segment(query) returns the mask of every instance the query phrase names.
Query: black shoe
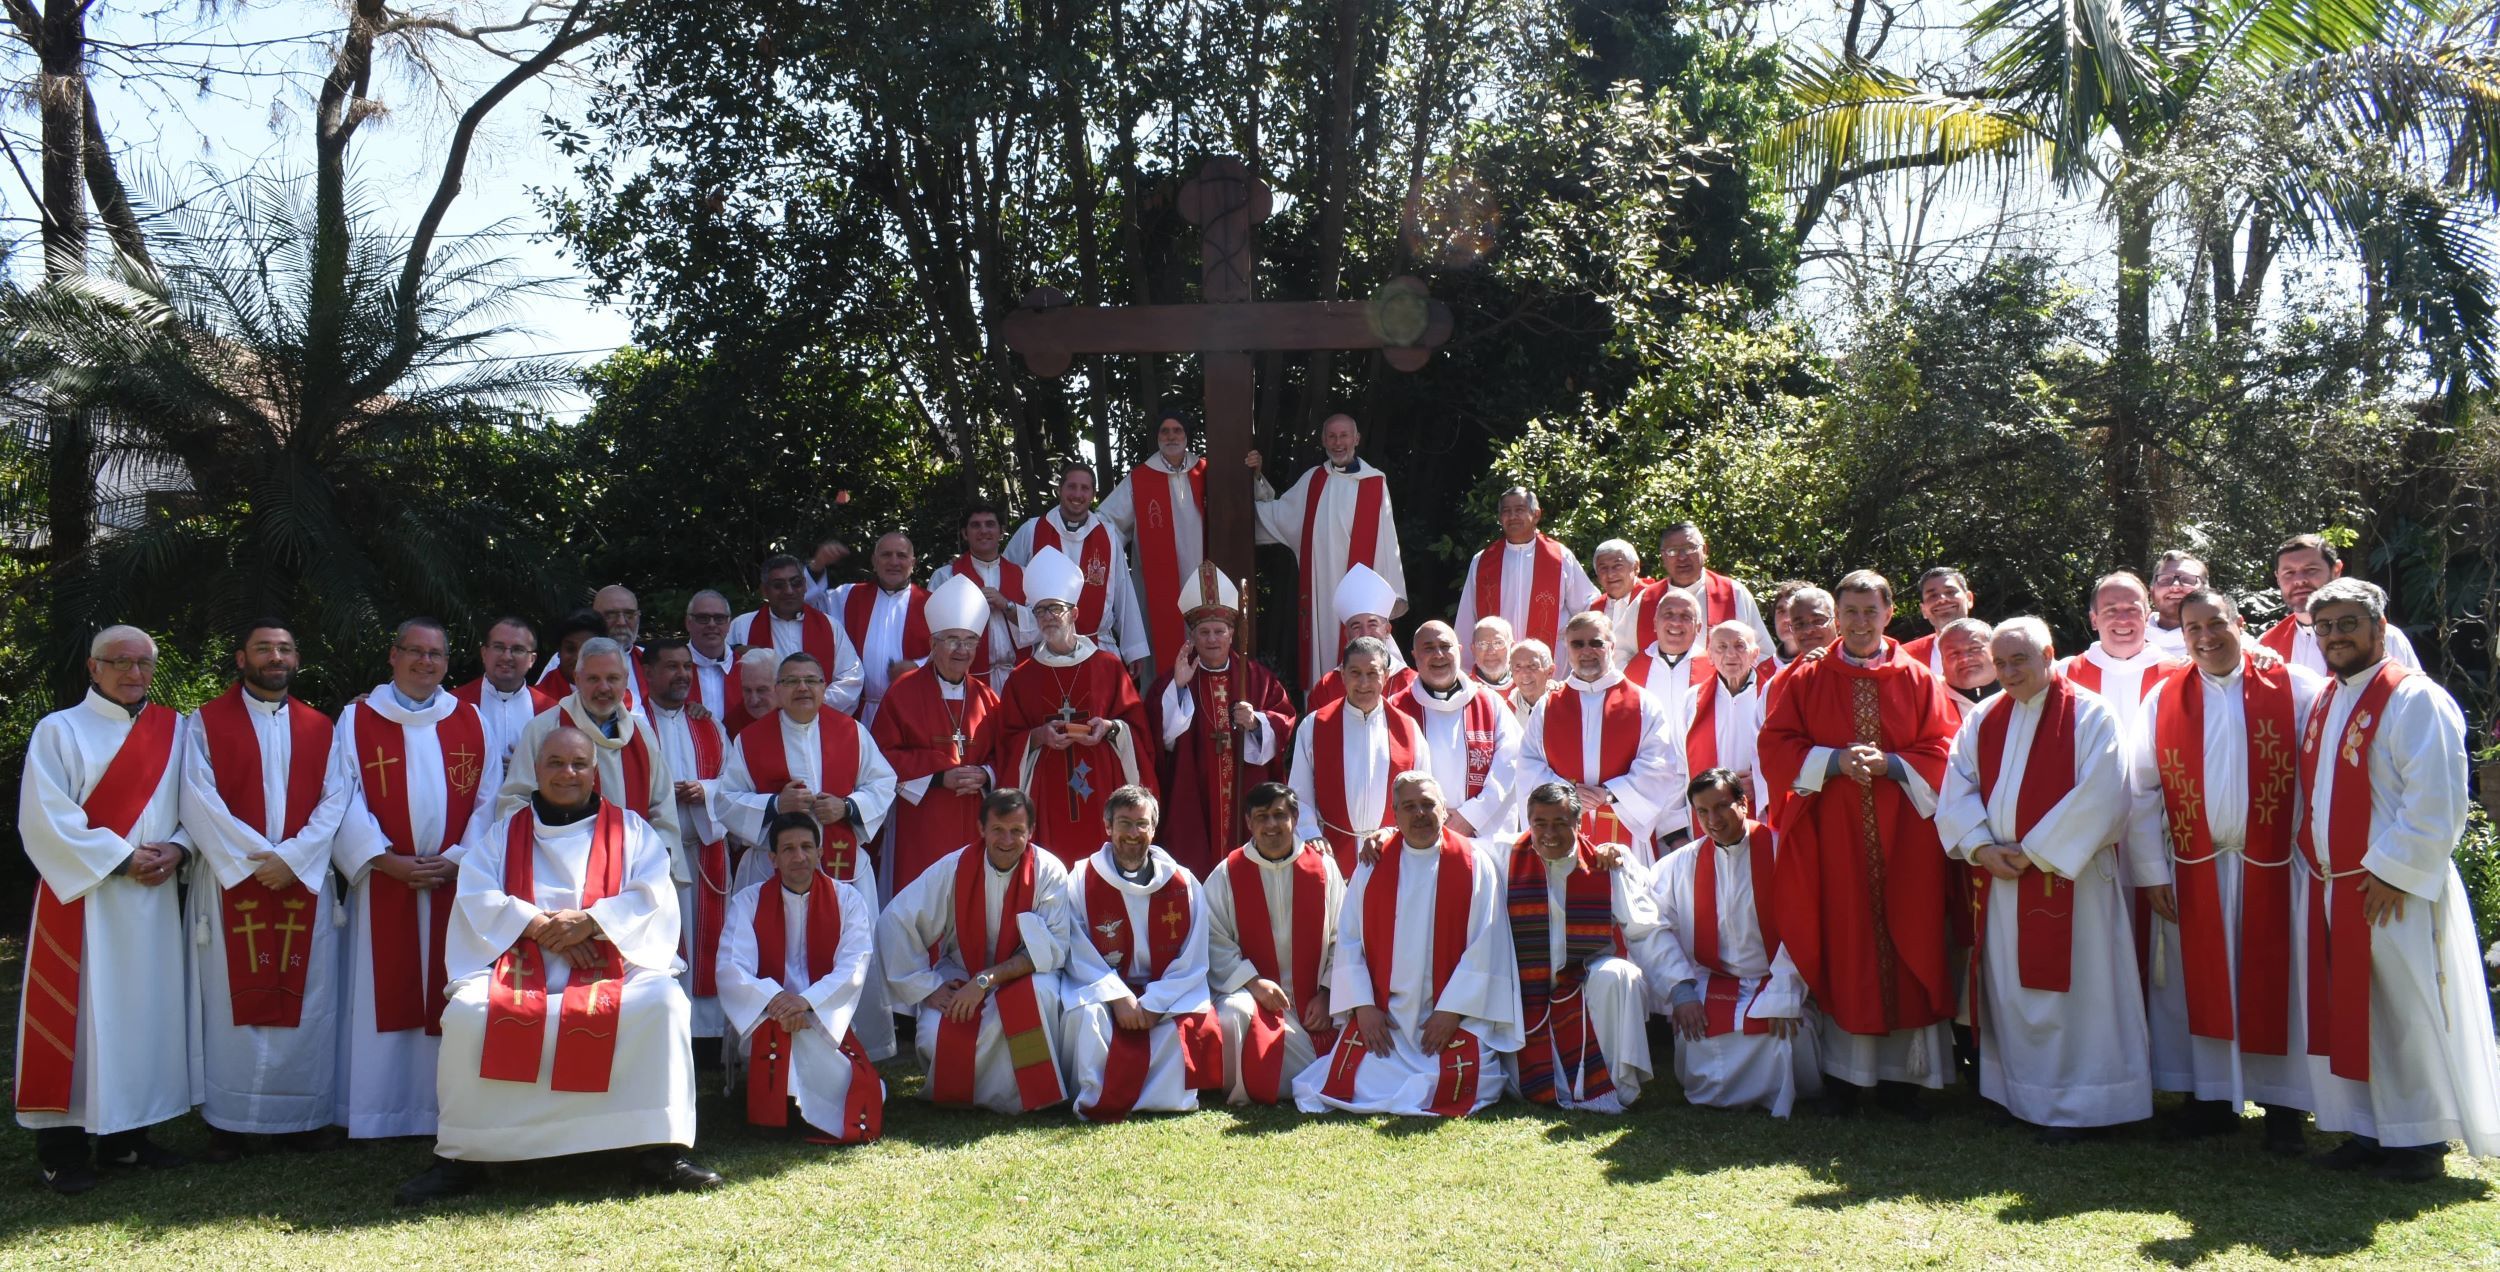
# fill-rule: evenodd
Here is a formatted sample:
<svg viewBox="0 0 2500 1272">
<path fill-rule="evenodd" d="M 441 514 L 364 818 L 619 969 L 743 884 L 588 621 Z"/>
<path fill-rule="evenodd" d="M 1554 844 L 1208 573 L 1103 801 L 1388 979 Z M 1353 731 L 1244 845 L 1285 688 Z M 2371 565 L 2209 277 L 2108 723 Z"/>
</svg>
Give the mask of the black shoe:
<svg viewBox="0 0 2500 1272">
<path fill-rule="evenodd" d="M 2303 1131 L 2304 1115 L 2300 1110 L 2282 1106 L 2265 1106 L 2263 1146 L 2267 1152 L 2280 1156 L 2295 1157 L 2303 1155 L 2307 1150 Z"/>
<path fill-rule="evenodd" d="M 673 1147 L 645 1150 L 638 1156 L 637 1169 L 647 1179 L 659 1186 L 672 1191 L 691 1192 L 708 1190 L 719 1186 L 723 1181 L 719 1174 L 691 1160 L 683 1151 Z"/>
<path fill-rule="evenodd" d="M 155 1144 L 142 1134 L 132 1133 L 129 1137 L 109 1136 L 99 1141 L 96 1157 L 99 1168 L 165 1170 L 187 1166 L 190 1160 L 187 1156 Z"/>
<path fill-rule="evenodd" d="M 2387 1153 L 2372 1139 L 2353 1135 L 2345 1143 L 2312 1159 L 2319 1165 L 2327 1169 L 2342 1171 L 2354 1171 L 2376 1167 L 2387 1158 Z"/>
<path fill-rule="evenodd" d="M 1827 1117 L 1852 1117 L 1858 1112 L 1864 1089 L 1840 1079 L 1826 1076 L 1823 1093 L 1814 1100 L 1813 1108 L 1819 1115 Z"/>
<path fill-rule="evenodd" d="M 2082 1128 L 2066 1127 L 2044 1127 L 2036 1128 L 2033 1138 L 2037 1144 L 2049 1147 L 2064 1147 L 2084 1143 L 2089 1137 Z"/>
<path fill-rule="evenodd" d="M 241 1159 L 249 1150 L 248 1138 L 242 1133 L 211 1127 L 209 1134 L 209 1147 L 200 1157 L 204 1163 L 217 1165 L 228 1164 Z"/>
<path fill-rule="evenodd" d="M 2234 1107 L 2227 1101 L 2195 1099 L 2191 1098 L 2182 1102 L 2174 1113 L 2165 1121 L 2164 1131 L 2169 1138 L 2181 1140 L 2192 1140 L 2228 1135 L 2237 1130 L 2239 1119 Z"/>
<path fill-rule="evenodd" d="M 2375 1178 L 2397 1183 L 2423 1183 L 2443 1178 L 2445 1174 L 2445 1143 L 2395 1149 L 2382 1149 L 2383 1160 L 2370 1171 Z"/>
<path fill-rule="evenodd" d="M 307 1154 L 332 1151 L 342 1147 L 348 1142 L 342 1128 L 331 1126 L 276 1136 L 279 1145 L 289 1152 Z"/>
<path fill-rule="evenodd" d="M 477 1190 L 485 1180 L 483 1168 L 468 1162 L 436 1157 L 432 1166 L 426 1171 L 403 1184 L 396 1193 L 395 1204 L 401 1207 L 420 1207 L 469 1194 Z"/>
<path fill-rule="evenodd" d="M 1931 1120 L 1932 1115 L 1920 1099 L 1920 1088 L 1910 1083 L 1896 1082 L 1882 1082 L 1876 1089 L 1875 1103 L 1880 1108 L 1913 1123 L 1923 1124 Z"/>
<path fill-rule="evenodd" d="M 82 1194 L 93 1189 L 98 1181 L 93 1169 L 84 1163 L 69 1163 L 58 1167 L 46 1166 L 39 1168 L 44 1184 L 57 1194 L 67 1196 Z"/>
</svg>

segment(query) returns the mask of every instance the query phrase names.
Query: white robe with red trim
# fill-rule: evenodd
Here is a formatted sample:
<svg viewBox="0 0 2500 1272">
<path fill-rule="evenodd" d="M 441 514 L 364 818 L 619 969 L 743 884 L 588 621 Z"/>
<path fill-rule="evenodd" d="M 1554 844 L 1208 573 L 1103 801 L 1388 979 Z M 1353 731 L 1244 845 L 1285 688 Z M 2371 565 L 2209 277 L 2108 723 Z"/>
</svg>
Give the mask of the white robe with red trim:
<svg viewBox="0 0 2500 1272">
<path fill-rule="evenodd" d="M 1749 837 L 1724 847 L 1705 837 L 1676 849 L 1660 862 L 1652 881 L 1654 902 L 1665 930 L 1652 971 L 1652 1008 L 1662 1016 L 1671 1013 L 1675 988 L 1689 984 L 1696 994 L 1706 994 L 1708 971 L 1693 958 L 1699 919 L 1695 893 L 1699 852 L 1715 851 L 1714 874 L 1720 960 L 1739 983 L 1735 1031 L 1700 1039 L 1676 1038 L 1675 1071 L 1687 1102 L 1711 1107 L 1767 1109 L 1774 1117 L 1788 1117 L 1797 1098 L 1819 1095 L 1823 1082 L 1817 1043 L 1817 1012 L 1786 950 L 1766 951 L 1758 917 Z M 1744 1020 L 1797 1018 L 1801 1025 L 1791 1039 L 1742 1032 Z"/>
<path fill-rule="evenodd" d="M 1630 834 L 1630 853 L 1646 871 L 1654 866 L 1653 835 L 1683 828 L 1687 816 L 1684 789 L 1687 780 L 1680 727 L 1657 696 L 1640 689 L 1640 735 L 1632 763 L 1626 772 L 1602 774 L 1603 780 L 1587 783 L 1604 788 L 1612 797 L 1611 807 Z M 1574 676 L 1557 681 L 1558 691 L 1538 707 L 1525 726 L 1517 784 L 1524 793 L 1543 783 L 1572 780 L 1562 776 L 1546 752 L 1546 717 L 1568 692 L 1579 695 L 1583 773 L 1599 774 L 1603 755 L 1606 690 L 1622 679 L 1622 673 L 1611 670 L 1593 683 Z"/>
<path fill-rule="evenodd" d="M 1348 820 L 1345 828 L 1360 836 L 1392 824 L 1388 785 L 1393 777 L 1388 716 L 1393 710 L 1385 696 L 1373 711 L 1366 713 L 1347 704 L 1342 712 L 1345 812 Z M 1305 714 L 1296 726 L 1294 751 L 1288 781 L 1298 800 L 1297 838 L 1306 841 L 1324 839 L 1316 773 L 1315 715 Z M 1425 757 L 1417 755 L 1414 762 L 1422 764 Z"/>
<path fill-rule="evenodd" d="M 823 705 L 838 713 L 849 714 L 857 708 L 863 691 L 865 675 L 859 653 L 853 647 L 842 623 L 837 616 L 832 621 L 835 666 L 821 668 L 826 682 L 823 694 Z M 771 648 L 782 657 L 809 651 L 805 644 L 807 610 L 803 608 L 799 617 L 785 620 L 776 616 L 770 617 Z M 758 610 L 738 615 L 731 621 L 728 640 L 734 645 L 754 646 L 747 642 L 757 617 L 770 611 Z"/>
<path fill-rule="evenodd" d="M 545 739 L 559 727 L 574 727 L 591 738 L 600 792 L 622 807 L 626 806 L 624 754 L 638 733 L 649 733 L 648 719 L 639 711 L 620 707 L 615 714 L 616 736 L 610 737 L 593 721 L 576 692 L 534 717 L 513 742 L 495 807 L 498 815 L 508 815 L 526 804 L 538 787 L 534 764 Z M 683 848 L 674 789 L 675 776 L 664 747 L 656 736 L 645 736 L 650 763 L 644 791 L 640 794 L 650 811 L 643 815 L 660 835 L 669 855 L 671 876 L 681 884 L 691 879 L 691 864 Z"/>
<path fill-rule="evenodd" d="M 2460 1140 L 2475 1157 L 2500 1157 L 2500 1061 L 2496 1061 L 2489 995 L 2469 902 L 2452 857 L 2465 828 L 2467 782 L 2463 720 L 2452 697 L 2418 673 L 2394 685 L 2366 758 L 2370 787 L 2370 846 L 2362 867 L 2405 893 L 2403 911 L 2372 931 L 2369 1082 L 2335 1076 L 2326 1055 L 2308 1056 L 2317 1128 L 2376 1137 L 2387 1148 Z M 2322 746 L 2335 746 L 2377 665 L 2334 683 Z M 2315 784 L 2305 793 L 2325 860 L 2327 815 L 2342 765 L 2321 761 Z M 2306 899 L 2295 923 L 2295 957 L 2306 961 Z M 2355 886 L 2349 878 L 2329 886 Z"/>
<path fill-rule="evenodd" d="M 605 1150 L 694 1143 L 695 1099 L 689 1000 L 676 980 L 679 917 L 666 844 L 648 822 L 626 812 L 623 874 L 618 892 L 587 908 L 625 963 L 609 1087 L 604 1093 L 551 1090 L 554 1053 L 561 1033 L 560 993 L 574 970 L 563 956 L 546 957 L 547 1019 L 536 1083 L 484 1079 L 480 1074 L 488 1009 L 487 986 L 494 964 L 538 914 L 580 908 L 596 816 L 555 827 L 534 827 L 534 895 L 523 899 L 503 891 L 509 817 L 497 818 L 464 855 L 446 944 L 450 999 L 443 1016 L 437 1079 L 441 1109 L 435 1151 L 440 1157 L 471 1161 L 518 1161 Z"/>
<path fill-rule="evenodd" d="M 924 1001 L 936 990 L 989 967 L 989 948 L 966 957 L 955 929 L 955 873 L 961 866 L 984 870 L 983 899 L 987 928 L 996 930 L 1014 872 L 992 869 L 979 842 L 942 857 L 892 898 L 877 920 L 877 954 L 886 970 L 887 989 L 897 1010 L 911 1011 L 916 1021 L 917 1054 L 924 1073 L 932 1072 L 943 1015 Z M 1071 883 L 1064 865 L 1047 848 L 1031 845 L 1034 872 L 1031 908 L 1015 916 L 1024 952 L 1030 959 L 1039 1025 L 1054 1057 L 1060 1054 L 1062 983 L 1073 944 L 1085 938 L 1073 931 L 1066 895 Z M 974 1102 L 982 1108 L 1011 1115 L 1025 1112 L 995 992 L 983 1002 L 974 1063 Z M 989 943 L 992 933 L 975 934 L 976 943 Z"/>
<path fill-rule="evenodd" d="M 1084 540 L 1097 533 L 1104 535 L 1109 545 L 1106 577 L 1099 583 L 1105 590 L 1101 621 L 1095 629 L 1079 633 L 1092 638 L 1098 647 L 1114 652 L 1125 664 L 1152 657 L 1148 620 L 1129 563 L 1127 549 L 1121 535 L 1106 518 L 1090 512 L 1077 530 L 1068 530 L 1056 506 L 1041 516 L 1051 518 L 1060 536 L 1059 550 L 1083 569 Z M 1003 556 L 1021 566 L 1028 564 L 1035 552 L 1036 525 L 1043 517 L 1034 517 L 1020 525 L 1003 548 Z"/>
<path fill-rule="evenodd" d="M 1204 888 L 1208 918 L 1208 980 L 1223 1033 L 1227 1100 L 1236 1106 L 1253 1103 L 1240 1072 L 1245 1034 L 1260 1009 L 1247 988 L 1260 974 L 1241 948 L 1240 921 L 1228 872 L 1220 862 Z M 1323 843 L 1317 854 L 1325 873 L 1318 968 L 1302 970 L 1294 964 L 1292 910 L 1297 851 L 1280 861 L 1269 861 L 1252 848 L 1247 851 L 1256 860 L 1282 987 L 1291 1001 L 1305 976 L 1313 977 L 1323 989 L 1330 982 L 1336 922 L 1345 894 L 1345 881 Z M 1318 1059 L 1316 1047 L 1297 1010 L 1285 1012 L 1280 1086 L 1289 1088 L 1293 1077 Z M 1279 1090 L 1280 1101 L 1290 1091 Z"/>
<path fill-rule="evenodd" d="M 917 664 L 920 660 L 907 658 L 903 644 L 914 594 L 908 586 L 888 593 L 872 580 L 832 586 L 811 572 L 806 575 L 805 602 L 827 616 L 843 634 L 843 642 L 849 642 L 846 615 L 850 597 L 862 587 L 876 593 L 871 601 L 864 641 L 852 648 L 860 669 L 860 692 L 854 713 L 863 724 L 872 723 L 892 678 L 892 666 L 899 661 Z"/>
<path fill-rule="evenodd" d="M 92 689 L 79 704 L 43 717 L 29 739 L 21 785 L 18 832 L 30 861 L 63 901 L 86 899 L 69 1112 L 17 1111 L 18 1124 L 31 1128 L 80 1127 L 99 1135 L 140 1128 L 180 1116 L 197 1103 L 188 1059 L 183 934 L 176 881 L 147 886 L 115 871 L 141 843 L 193 841 L 179 826 L 179 797 L 187 727 L 179 725 L 167 770 L 127 840 L 90 825 L 82 807 L 131 731 L 134 717 Z M 16 1055 L 26 1051 L 22 1006 Z"/>
<path fill-rule="evenodd" d="M 2042 1126 L 2097 1128 L 2145 1119 L 2153 1111 L 2149 1043 L 2129 905 L 2116 849 L 2130 808 L 2116 717 L 2097 695 L 2076 691 L 2073 788 L 2022 836 L 2015 834 L 2022 781 L 2051 693 L 2044 691 L 2027 704 L 2001 692 L 1973 709 L 1957 735 L 1937 807 L 1936 826 L 1949 857 L 1965 863 L 1991 843 L 2021 848 L 2031 864 L 2016 880 L 1991 879 L 1981 973 L 1978 1072 L 1981 1093 L 2023 1121 Z M 2043 870 L 2074 881 L 2072 980 L 2067 992 L 2031 989 L 2020 984 L 2019 910 L 2044 884 Z M 1997 711 L 2010 711 L 1999 773 L 1987 798 L 1981 796 L 1979 729 Z"/>
<path fill-rule="evenodd" d="M 1460 1014 L 1463 1028 L 1477 1037 L 1486 1072 L 1478 1071 L 1472 1112 L 1499 1100 L 1504 1088 L 1496 1053 L 1516 1051 L 1523 1041 L 1519 1024 L 1517 970 L 1507 921 L 1505 883 L 1479 845 L 1469 855 L 1472 872 L 1466 947 L 1438 997 L 1432 993 L 1433 939 L 1440 843 L 1421 849 L 1405 847 L 1402 837 L 1390 841 L 1386 850 L 1407 852 L 1398 876 L 1397 925 L 1386 1004 L 1376 1003 L 1365 943 L 1362 901 L 1374 867 L 1360 865 L 1349 883 L 1340 913 L 1331 973 L 1330 1004 L 1340 1028 L 1340 1047 L 1352 1027 L 1356 1007 L 1379 1006 L 1387 1013 L 1393 1048 L 1369 1051 L 1357 1071 L 1352 1101 L 1340 1101 L 1324 1094 L 1333 1055 L 1322 1056 L 1292 1079 L 1295 1102 L 1301 1110 L 1427 1115 L 1441 1080 L 1441 1062 L 1419 1045 L 1427 1018 L 1438 1009 Z"/>
<path fill-rule="evenodd" d="M 670 711 L 647 701 L 641 714 L 652 738 L 666 756 L 671 782 L 670 797 L 678 827 L 672 842 L 677 846 L 676 861 L 685 867 L 677 887 L 681 918 L 681 960 L 689 961 L 684 981 L 693 1007 L 694 1037 L 713 1038 L 724 1036 L 724 1018 L 718 997 L 694 996 L 691 962 L 695 926 L 695 889 L 707 887 L 718 889 L 724 906 L 736 889 L 733 885 L 734 860 L 719 878 L 704 880 L 700 866 L 699 846 L 725 837 L 726 831 L 711 809 L 720 783 L 717 777 L 706 780 L 696 776 L 700 767 L 692 730 L 697 725 L 685 709 Z M 690 802 L 674 802 L 673 785 L 680 781 L 695 781 L 704 788 L 704 798 Z M 728 743 L 724 740 L 722 758 L 725 767 Z M 725 849 L 725 858 L 735 849 Z M 717 718 L 709 725 L 719 727 Z"/>
<path fill-rule="evenodd" d="M 775 995 L 785 990 L 807 1000 L 812 1012 L 791 1043 L 789 1090 L 809 1126 L 851 1137 L 844 1113 L 855 1066 L 840 1050 L 844 1035 L 853 1031 L 861 1013 L 867 1010 L 864 993 L 873 976 L 876 912 L 869 900 L 848 881 L 833 883 L 841 914 L 839 947 L 825 976 L 809 980 L 807 939 L 808 893 L 791 893 L 775 879 L 743 889 L 728 899 L 717 973 L 720 1001 L 732 1030 L 725 1044 L 743 1060 L 752 1034 Z M 775 902 L 783 907 L 784 955 L 782 967 L 761 967 L 754 927 L 758 905 Z"/>
<path fill-rule="evenodd" d="M 1533 538 L 1526 544 L 1513 544 L 1501 539 L 1481 550 L 1467 563 L 1453 627 L 1462 643 L 1471 642 L 1476 624 L 1485 616 L 1502 616 L 1513 628 L 1514 640 L 1532 637 L 1546 642 L 1551 647 L 1560 648 L 1563 629 L 1572 615 L 1590 607 L 1591 601 L 1601 595 L 1573 552 L 1560 544 L 1561 561 L 1557 581 L 1560 589 L 1552 626 L 1543 630 L 1529 630 L 1539 543 Z M 1488 553 L 1503 552 L 1500 597 L 1479 597 L 1476 593 L 1478 574 Z"/>
<path fill-rule="evenodd" d="M 1361 480 L 1384 477 L 1380 470 L 1358 457 L 1352 473 L 1339 473 L 1325 462 L 1310 469 L 1279 497 L 1263 476 L 1256 479 L 1256 542 L 1283 545 L 1300 555 L 1307 502 L 1315 497 L 1322 501 L 1312 529 L 1310 572 L 1310 598 L 1301 621 L 1311 655 L 1300 672 L 1305 691 L 1335 668 L 1344 640 L 1342 626 L 1345 616 L 1335 611 L 1335 589 L 1350 567 L 1352 534 Z M 1385 488 L 1381 493 L 1376 543 L 1370 564 L 1400 601 L 1408 596 L 1392 502 Z"/>
<path fill-rule="evenodd" d="M 1648 969 L 1656 964 L 1662 927 L 1652 894 L 1648 872 L 1629 863 L 1609 873 L 1614 921 L 1622 933 L 1628 954 L 1603 953 L 1588 961 L 1582 989 L 1587 1019 L 1605 1060 L 1614 1090 L 1591 1099 L 1574 1099 L 1567 1074 L 1556 1073 L 1557 1106 L 1606 1114 L 1619 1114 L 1636 1102 L 1647 1079 L 1655 1072 L 1647 1031 L 1652 979 Z M 1549 969 L 1562 967 L 1567 951 L 1567 877 L 1578 861 L 1574 856 L 1546 864 Z M 1515 853 L 1534 853 L 1514 835 L 1501 841 L 1479 841 L 1486 856 L 1507 882 Z M 1519 1052 L 1507 1052 L 1500 1057 L 1510 1095 L 1525 1097 L 1519 1083 Z M 1524 1003 L 1516 1010 L 1526 1046 Z M 1513 977 L 1513 998 L 1523 998 Z"/>
<path fill-rule="evenodd" d="M 1108 844 L 1077 866 L 1067 885 L 1071 947 L 1063 997 L 1059 1052 L 1080 1118 L 1101 1097 L 1115 1024 L 1109 1004 L 1132 996 L 1142 1010 L 1164 1016 L 1149 1032 L 1149 1064 L 1132 1111 L 1187 1112 L 1199 1108 L 1199 1094 L 1187 1081 L 1178 1018 L 1210 1010 L 1205 892 L 1192 879 L 1188 932 L 1164 972 L 1133 992 L 1126 978 L 1144 978 L 1150 959 L 1149 908 L 1156 892 L 1183 870 L 1159 845 L 1148 848 L 1152 874 L 1144 886 L 1122 879 Z M 1094 944 L 1090 931 L 1105 923 L 1125 924 L 1131 937 L 1131 957 L 1126 967 L 1112 968 Z M 1118 913 L 1092 913 L 1089 873 L 1101 877 L 1116 890 L 1122 903 Z"/>
<path fill-rule="evenodd" d="M 217 788 L 204 729 L 197 716 L 188 717 L 178 765 L 182 771 L 182 820 L 195 848 L 189 892 L 194 1080 L 205 1120 L 218 1129 L 249 1134 L 287 1134 L 329 1127 L 336 1114 L 342 964 L 336 890 L 331 883 L 330 844 L 346 811 L 347 792 L 327 788 L 297 836 L 284 837 L 292 746 L 288 701 L 271 705 L 247 693 L 242 696 L 259 750 L 266 819 L 262 825 L 246 825 L 233 814 Z M 259 865 L 249 856 L 274 851 L 315 895 L 313 912 L 301 917 L 309 947 L 299 1023 L 293 1028 L 235 1024 L 226 953 L 224 890 L 244 883 Z"/>
<path fill-rule="evenodd" d="M 1478 837 L 1489 840 L 1517 832 L 1525 790 L 1519 784 L 1519 756 L 1524 738 L 1518 720 L 1495 698 L 1493 703 L 1494 736 L 1489 739 L 1468 737 L 1469 704 L 1478 694 L 1490 698 L 1494 692 L 1462 676 L 1449 699 L 1437 698 L 1418 679 L 1402 692 L 1416 703 L 1426 753 L 1417 757 L 1418 765 L 1439 779 L 1451 811 L 1466 818 Z M 1467 785 L 1469 750 L 1478 746 L 1491 749 L 1481 790 L 1470 796 Z"/>
</svg>

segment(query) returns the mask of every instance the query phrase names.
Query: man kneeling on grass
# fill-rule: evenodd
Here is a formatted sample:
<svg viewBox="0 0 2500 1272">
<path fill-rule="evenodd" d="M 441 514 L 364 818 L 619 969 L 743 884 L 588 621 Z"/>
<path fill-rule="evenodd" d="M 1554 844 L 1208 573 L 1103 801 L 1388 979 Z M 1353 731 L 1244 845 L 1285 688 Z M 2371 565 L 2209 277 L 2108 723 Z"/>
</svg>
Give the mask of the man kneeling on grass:
<svg viewBox="0 0 2500 1272">
<path fill-rule="evenodd" d="M 811 1144 L 865 1143 L 882 1135 L 884 1084 L 852 1027 L 870 973 L 875 909 L 851 883 L 834 879 L 821 870 L 822 830 L 807 813 L 785 812 L 774 817 L 768 832 L 774 877 L 742 890 L 729 900 L 722 932 L 718 982 L 724 1013 L 745 1051 L 746 1120 L 758 1126 L 787 1127 L 794 1100 Z"/>
</svg>

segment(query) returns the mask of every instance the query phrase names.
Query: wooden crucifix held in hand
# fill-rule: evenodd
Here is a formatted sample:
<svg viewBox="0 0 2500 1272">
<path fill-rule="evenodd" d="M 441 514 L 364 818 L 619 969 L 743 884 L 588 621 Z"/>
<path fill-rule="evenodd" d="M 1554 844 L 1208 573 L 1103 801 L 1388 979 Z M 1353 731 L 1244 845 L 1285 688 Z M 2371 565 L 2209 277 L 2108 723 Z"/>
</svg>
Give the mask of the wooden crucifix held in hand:
<svg viewBox="0 0 2500 1272">
<path fill-rule="evenodd" d="M 1245 469 L 1255 406 L 1252 353 L 1277 351 L 1380 350 L 1392 368 L 1419 370 L 1453 330 L 1451 312 L 1412 276 L 1393 279 L 1367 300 L 1293 303 L 1255 301 L 1255 227 L 1272 213 L 1271 191 L 1236 157 L 1213 157 L 1181 191 L 1179 209 L 1202 233 L 1202 303 L 1073 308 L 1059 291 L 1039 288 L 1000 324 L 1003 338 L 1034 373 L 1052 378 L 1066 373 L 1074 355 L 1086 353 L 1194 353 L 1201 356 L 1205 391 L 1204 441 L 1208 466 L 1205 553 L 1240 586 L 1245 617 L 1238 643 L 1248 650 L 1255 594 L 1253 488 Z"/>
</svg>

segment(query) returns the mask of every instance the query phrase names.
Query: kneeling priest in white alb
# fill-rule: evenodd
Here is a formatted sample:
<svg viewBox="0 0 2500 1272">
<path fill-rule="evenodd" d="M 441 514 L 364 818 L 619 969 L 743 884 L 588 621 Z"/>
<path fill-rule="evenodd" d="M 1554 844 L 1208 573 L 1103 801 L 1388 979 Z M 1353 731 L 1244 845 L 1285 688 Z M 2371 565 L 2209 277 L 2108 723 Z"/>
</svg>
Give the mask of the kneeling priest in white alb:
<svg viewBox="0 0 2500 1272">
<path fill-rule="evenodd" d="M 1124 786 L 1112 791 L 1105 805 L 1107 843 L 1077 866 L 1068 891 L 1073 942 L 1062 1028 L 1063 1063 L 1073 1083 L 1076 1112 L 1087 1121 L 1117 1121 L 1136 1111 L 1186 1112 L 1198 1108 L 1198 1091 L 1222 1085 L 1221 1031 L 1211 1007 L 1207 971 L 1208 943 L 1205 907 L 1198 882 L 1153 841 L 1160 811 L 1152 793 L 1139 786 Z"/>
<path fill-rule="evenodd" d="M 777 813 L 768 832 L 774 876 L 731 897 L 720 948 L 718 983 L 723 1010 L 744 1054 L 745 1114 L 751 1124 L 786 1128 L 792 1101 L 809 1130 L 804 1138 L 818 1144 L 871 1142 L 882 1136 L 885 1086 L 852 1026 L 872 970 L 876 909 L 855 887 L 821 872 L 822 830 L 810 815 Z"/>
</svg>

